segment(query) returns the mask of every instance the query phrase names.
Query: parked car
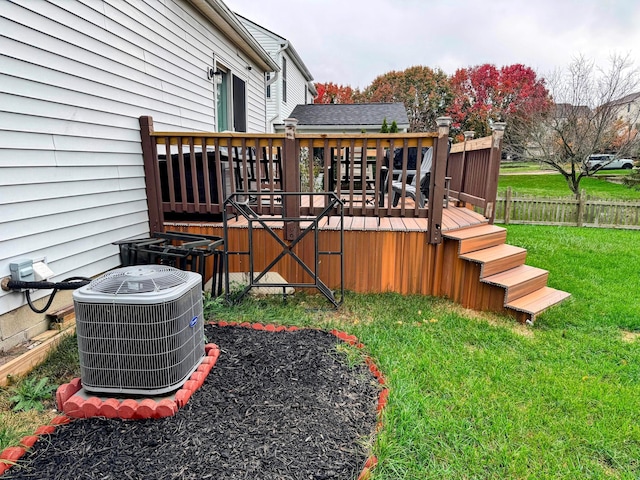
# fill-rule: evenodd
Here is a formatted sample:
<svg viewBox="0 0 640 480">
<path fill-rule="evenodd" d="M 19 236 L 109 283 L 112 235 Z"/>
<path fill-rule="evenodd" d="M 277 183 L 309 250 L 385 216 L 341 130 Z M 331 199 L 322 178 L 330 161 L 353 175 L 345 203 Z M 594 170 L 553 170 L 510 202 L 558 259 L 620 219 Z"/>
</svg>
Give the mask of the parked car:
<svg viewBox="0 0 640 480">
<path fill-rule="evenodd" d="M 590 171 L 604 169 L 632 169 L 634 165 L 633 159 L 619 158 L 615 158 L 615 155 L 611 154 L 594 154 L 589 156 L 588 160 L 586 162 L 586 168 Z"/>
</svg>

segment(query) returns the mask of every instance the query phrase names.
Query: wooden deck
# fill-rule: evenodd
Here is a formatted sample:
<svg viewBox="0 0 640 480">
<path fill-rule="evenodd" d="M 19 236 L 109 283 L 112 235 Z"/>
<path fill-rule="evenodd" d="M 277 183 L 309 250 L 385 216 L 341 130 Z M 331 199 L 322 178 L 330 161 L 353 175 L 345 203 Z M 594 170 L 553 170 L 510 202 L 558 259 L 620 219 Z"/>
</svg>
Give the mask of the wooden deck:
<svg viewBox="0 0 640 480">
<path fill-rule="evenodd" d="M 386 217 L 380 218 L 376 217 L 344 216 L 344 231 L 399 232 L 428 232 L 428 219 L 421 218 Z M 450 207 L 443 210 L 443 219 L 442 232 L 453 231 L 479 225 L 487 224 L 488 220 L 482 215 L 463 207 Z M 339 216 L 324 217 L 319 223 L 320 230 L 340 230 Z M 203 225 L 199 222 L 165 222 L 166 229 L 170 230 L 180 226 L 206 225 L 208 227 L 222 227 L 222 222 L 207 222 Z M 230 228 L 248 228 L 248 220 L 242 216 L 232 220 L 229 223 Z M 273 228 L 283 228 L 283 222 L 274 219 L 268 223 Z M 302 226 L 306 225 L 303 221 Z"/>
<path fill-rule="evenodd" d="M 258 272 L 268 268 L 299 287 L 308 288 L 318 278 L 330 289 L 344 288 L 356 292 L 393 292 L 447 297 L 469 308 L 509 313 L 522 321 L 532 321 L 539 312 L 565 298 L 568 294 L 546 287 L 546 273 L 524 266 L 526 250 L 506 245 L 506 230 L 493 225 L 504 124 L 497 124 L 492 136 L 448 146 L 449 118 L 438 119 L 438 133 L 350 135 L 340 134 L 298 134 L 290 127 L 285 134 L 154 132 L 151 117 L 141 117 L 140 123 L 147 184 L 150 225 L 153 231 L 171 230 L 222 237 L 226 233 L 227 264 L 230 272 Z M 405 195 L 411 178 L 422 178 L 418 163 L 410 166 L 409 157 L 432 147 L 433 160 L 428 183 L 422 186 L 427 198 L 423 207 Z M 226 232 L 220 218 L 230 207 L 243 211 L 248 205 L 272 231 L 241 216 L 228 222 Z M 323 216 L 315 233 L 298 237 L 298 225 L 304 228 L 330 210 L 331 216 Z M 391 154 L 402 157 L 402 170 L 389 170 Z M 391 205 L 389 198 L 402 192 L 397 206 Z"/>
</svg>

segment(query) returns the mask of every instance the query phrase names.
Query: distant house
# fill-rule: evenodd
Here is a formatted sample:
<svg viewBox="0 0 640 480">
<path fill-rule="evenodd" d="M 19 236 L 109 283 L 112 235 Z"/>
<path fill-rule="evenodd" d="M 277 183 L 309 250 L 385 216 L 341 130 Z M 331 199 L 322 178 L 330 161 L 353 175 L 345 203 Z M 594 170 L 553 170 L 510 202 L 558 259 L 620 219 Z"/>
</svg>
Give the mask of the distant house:
<svg viewBox="0 0 640 480">
<path fill-rule="evenodd" d="M 629 125 L 633 129 L 640 129 L 640 92 L 636 92 L 625 96 L 610 103 L 615 106 L 617 110 L 617 116 L 625 125 Z"/>
<path fill-rule="evenodd" d="M 275 124 L 282 124 L 284 119 L 288 118 L 296 105 L 313 103 L 317 91 L 313 83 L 313 77 L 290 41 L 238 14 L 241 22 L 271 56 L 280 69 L 280 72 L 271 72 L 267 73 L 266 95 L 267 131 L 273 132 Z"/>
<path fill-rule="evenodd" d="M 267 131 L 265 74 L 280 71 L 276 63 L 221 0 L 105 1 L 73 1 L 52 2 L 24 0 L 12 2 L 0 1 L 0 217 L 0 277 L 10 276 L 10 265 L 20 259 L 45 260 L 54 273 L 53 282 L 73 276 L 95 276 L 119 265 L 118 248 L 111 242 L 150 233 L 139 123 L 139 116 L 152 114 L 157 131 Z M 11 348 L 48 328 L 43 315 L 34 315 L 25 305 L 25 294 L 0 290 L 0 351 Z M 70 303 L 70 295 L 59 293 L 52 308 Z M 39 290 L 31 296 L 37 301 L 51 292 Z"/>
<path fill-rule="evenodd" d="M 319 104 L 297 105 L 292 111 L 290 116 L 298 120 L 297 128 L 301 133 L 322 132 L 349 133 L 372 132 L 379 132 L 385 118 L 389 126 L 394 120 L 397 124 L 400 132 L 406 132 L 410 126 L 404 103 L 364 103 L 362 104 Z M 280 125 L 275 128 L 279 130 L 284 129 L 284 125 Z"/>
</svg>

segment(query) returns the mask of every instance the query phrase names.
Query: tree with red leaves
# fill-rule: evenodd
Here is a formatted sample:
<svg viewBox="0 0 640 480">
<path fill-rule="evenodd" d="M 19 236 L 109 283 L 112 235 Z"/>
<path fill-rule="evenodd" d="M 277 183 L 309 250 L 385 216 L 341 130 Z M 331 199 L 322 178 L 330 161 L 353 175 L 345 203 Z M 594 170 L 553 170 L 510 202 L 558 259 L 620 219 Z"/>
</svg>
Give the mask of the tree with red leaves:
<svg viewBox="0 0 640 480">
<path fill-rule="evenodd" d="M 339 85 L 332 82 L 327 82 L 323 83 L 315 83 L 318 94 L 314 100 L 314 103 L 321 104 L 329 104 L 333 103 L 340 104 L 350 104 L 354 103 L 354 94 L 359 93 L 357 89 L 355 90 L 348 86 Z"/>
<path fill-rule="evenodd" d="M 466 130 L 474 130 L 478 137 L 490 135 L 490 123 L 498 121 L 505 121 L 509 124 L 549 110 L 552 103 L 543 79 L 538 78 L 535 72 L 530 68 L 520 64 L 516 64 L 499 68 L 489 64 L 460 69 L 451 77 L 451 84 L 454 94 L 454 99 L 448 110 L 448 114 L 453 118 L 453 133 L 460 134 Z"/>
</svg>

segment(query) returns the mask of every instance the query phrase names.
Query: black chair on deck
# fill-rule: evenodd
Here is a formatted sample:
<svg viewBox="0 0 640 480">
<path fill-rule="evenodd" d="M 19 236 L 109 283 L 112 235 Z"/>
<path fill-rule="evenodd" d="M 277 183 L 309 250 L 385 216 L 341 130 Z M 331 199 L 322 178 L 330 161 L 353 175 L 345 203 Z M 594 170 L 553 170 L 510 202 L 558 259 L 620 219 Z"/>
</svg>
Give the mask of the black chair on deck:
<svg viewBox="0 0 640 480">
<path fill-rule="evenodd" d="M 411 182 L 404 185 L 404 195 L 411 198 L 418 203 L 420 207 L 424 207 L 425 203 L 425 199 L 428 199 L 429 193 L 430 176 L 433 157 L 433 148 L 429 147 L 425 152 L 420 167 L 419 176 L 417 170 L 407 170 L 407 177 L 412 176 Z M 403 193 L 403 181 L 392 181 L 393 198 L 392 205 L 396 207 Z M 418 176 L 420 177 L 418 182 Z"/>
</svg>

